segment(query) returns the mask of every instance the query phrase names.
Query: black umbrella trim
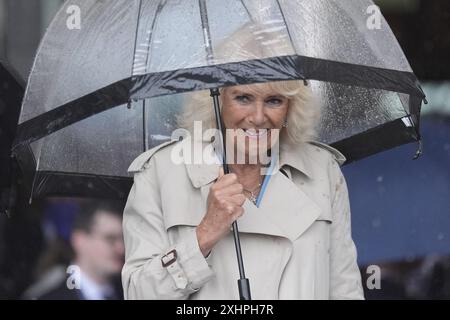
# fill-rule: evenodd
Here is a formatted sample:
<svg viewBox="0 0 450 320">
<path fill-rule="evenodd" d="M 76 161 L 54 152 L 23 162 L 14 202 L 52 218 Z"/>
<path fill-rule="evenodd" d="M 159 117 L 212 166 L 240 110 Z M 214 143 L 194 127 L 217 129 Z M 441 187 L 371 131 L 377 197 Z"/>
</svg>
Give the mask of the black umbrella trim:
<svg viewBox="0 0 450 320">
<path fill-rule="evenodd" d="M 347 158 L 346 165 L 350 163 L 380 152 L 411 142 L 417 142 L 421 140 L 420 134 L 415 127 L 407 127 L 401 119 L 396 120 L 371 129 L 347 139 L 344 139 L 330 145 L 338 150 Z M 371 141 L 371 143 L 366 142 Z"/>
<path fill-rule="evenodd" d="M 33 198 L 40 198 L 48 196 L 65 196 L 69 195 L 75 197 L 86 197 L 110 199 L 126 200 L 127 197 L 133 183 L 133 179 L 126 177 L 100 176 L 96 175 L 67 173 L 46 171 L 41 171 L 36 173 L 33 194 Z"/>
<path fill-rule="evenodd" d="M 37 165 L 33 152 L 29 145 L 25 145 L 16 150 L 15 158 L 21 170 L 21 177 L 24 181 L 26 197 L 30 198 L 30 203 L 33 198 L 41 198 L 49 196 L 62 196 L 85 197 L 90 197 L 112 199 L 126 199 L 132 184 L 132 178 L 112 176 L 74 173 L 68 172 L 36 171 Z"/>
<path fill-rule="evenodd" d="M 153 97 L 241 84 L 260 83 L 271 81 L 302 79 L 307 79 L 332 82 L 348 85 L 379 89 L 404 93 L 423 99 L 425 96 L 416 77 L 413 73 L 343 63 L 293 55 L 218 65 L 148 74 L 125 79 L 33 118 L 19 125 L 18 132 L 13 148 L 30 143 L 81 120 L 114 107 L 134 101 Z"/>
<path fill-rule="evenodd" d="M 128 103 L 129 99 L 129 93 L 132 86 L 132 79 L 126 79 L 110 85 L 90 94 L 75 100 L 42 114 L 23 123 L 18 126 L 17 135 L 13 144 L 13 152 L 22 145 L 29 144 L 68 126 L 94 115 L 110 109 L 119 105 Z"/>
<path fill-rule="evenodd" d="M 131 93 L 131 98 L 137 100 L 158 96 L 198 90 L 202 90 L 241 84 L 261 83 L 273 81 L 304 79 L 323 81 L 404 93 L 424 98 L 424 94 L 417 79 L 413 73 L 351 64 L 318 59 L 301 56 L 293 55 L 253 60 L 198 68 L 177 70 L 176 71 L 144 75 L 137 77 Z"/>
</svg>

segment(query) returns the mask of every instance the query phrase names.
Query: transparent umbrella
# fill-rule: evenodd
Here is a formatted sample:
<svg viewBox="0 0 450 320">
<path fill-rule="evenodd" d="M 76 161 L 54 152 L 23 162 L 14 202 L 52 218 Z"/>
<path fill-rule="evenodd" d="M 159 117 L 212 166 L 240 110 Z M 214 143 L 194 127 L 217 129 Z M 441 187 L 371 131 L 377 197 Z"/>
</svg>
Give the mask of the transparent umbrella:
<svg viewBox="0 0 450 320">
<path fill-rule="evenodd" d="M 33 197 L 51 195 L 83 195 L 125 198 L 132 182 L 125 170 L 135 156 L 165 139 L 175 126 L 174 118 L 183 100 L 181 96 L 164 96 L 231 85 L 281 80 L 308 79 L 323 105 L 323 114 L 319 129 L 319 140 L 340 149 L 350 162 L 404 143 L 420 140 L 419 116 L 423 93 L 400 47 L 385 20 L 381 17 L 379 29 L 368 28 L 367 8 L 374 4 L 370 1 L 300 1 L 266 0 L 262 1 L 174 0 L 158 1 L 132 0 L 104 1 L 85 0 L 67 2 L 55 17 L 40 45 L 30 77 L 20 117 L 14 153 L 30 181 Z M 206 48 L 215 48 L 249 24 L 259 26 L 248 35 L 262 49 L 255 53 L 247 51 L 243 42 L 213 55 Z M 80 13 L 80 26 L 70 25 L 71 13 Z M 238 55 L 229 55 L 230 50 L 239 51 Z"/>
<path fill-rule="evenodd" d="M 128 165 L 138 154 L 168 139 L 176 124 L 175 119 L 189 92 L 214 89 L 226 86 L 284 80 L 306 79 L 324 109 L 319 128 L 319 140 L 338 148 L 350 162 L 407 142 L 420 141 L 419 124 L 420 109 L 424 94 L 391 30 L 382 16 L 367 15 L 373 1 L 329 0 L 304 1 L 300 0 L 118 0 L 114 1 L 74 0 L 67 2 L 57 14 L 42 41 L 30 76 L 20 116 L 18 132 L 13 152 L 30 183 L 32 197 L 51 195 L 68 195 L 125 198 L 131 185 L 131 178 L 126 171 Z M 379 20 L 379 25 L 371 26 L 367 21 L 373 18 Z"/>
</svg>

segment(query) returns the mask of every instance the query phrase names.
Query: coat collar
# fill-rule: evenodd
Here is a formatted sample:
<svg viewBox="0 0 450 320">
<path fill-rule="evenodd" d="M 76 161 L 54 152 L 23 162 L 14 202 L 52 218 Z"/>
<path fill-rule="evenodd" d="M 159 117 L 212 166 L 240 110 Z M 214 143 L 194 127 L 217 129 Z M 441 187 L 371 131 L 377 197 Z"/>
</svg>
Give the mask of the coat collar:
<svg viewBox="0 0 450 320">
<path fill-rule="evenodd" d="M 287 166 L 295 169 L 306 176 L 307 178 L 312 179 L 313 177 L 313 171 L 312 169 L 313 165 L 311 157 L 309 153 L 312 147 L 308 143 L 304 143 L 295 145 L 294 143 L 285 143 L 280 146 L 280 155 L 278 163 L 276 167 L 277 172 L 280 168 L 284 168 Z M 220 164 L 219 157 L 216 153 L 216 163 L 212 164 L 187 164 L 186 166 L 189 177 L 194 187 L 199 188 L 217 179 L 221 165 Z M 201 148 L 219 149 L 216 143 L 204 140 L 200 141 L 196 140 L 193 144 L 200 144 Z"/>
<path fill-rule="evenodd" d="M 314 221 L 321 215 L 321 210 L 315 201 L 286 176 L 275 169 L 275 173 L 271 177 L 265 193 L 259 208 L 250 201 L 246 200 L 243 206 L 245 213 L 238 221 L 239 232 L 242 232 L 273 235 L 283 237 L 293 241 L 309 228 Z M 217 163 L 211 164 L 192 164 L 186 165 L 188 175 L 194 187 L 201 189 L 202 199 L 205 203 L 212 183 L 216 180 L 219 174 L 220 164 L 217 160 Z M 302 146 L 294 147 L 288 145 L 280 149 L 280 159 L 278 169 L 286 165 L 295 169 L 304 174 L 308 179 L 312 179 L 312 161 L 308 156 L 306 147 L 302 150 Z M 196 221 L 192 225 L 196 225 L 201 221 Z"/>
</svg>

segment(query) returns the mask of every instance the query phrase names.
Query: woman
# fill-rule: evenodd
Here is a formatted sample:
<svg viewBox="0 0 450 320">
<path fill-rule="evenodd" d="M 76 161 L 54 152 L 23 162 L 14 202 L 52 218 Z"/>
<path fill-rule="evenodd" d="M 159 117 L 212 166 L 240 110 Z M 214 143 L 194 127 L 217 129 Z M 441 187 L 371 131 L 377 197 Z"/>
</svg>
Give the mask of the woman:
<svg viewBox="0 0 450 320">
<path fill-rule="evenodd" d="M 219 140 L 211 141 L 206 134 L 199 137 L 192 125 L 196 119 L 202 123 L 201 133 L 215 127 L 215 120 L 209 91 L 194 94 L 179 122 L 180 127 L 188 128 L 194 138 L 164 144 L 141 155 L 131 165 L 128 171 L 135 172 L 134 181 L 124 212 L 123 222 L 126 251 L 126 261 L 122 274 L 125 299 L 238 299 L 237 280 L 239 276 L 231 228 L 233 221 L 238 220 L 246 276 L 250 281 L 252 299 L 363 299 L 360 274 L 356 262 L 356 252 L 350 229 L 350 211 L 346 183 L 339 167 L 346 159 L 338 151 L 328 146 L 314 142 L 314 129 L 321 113 L 309 89 L 302 80 L 272 83 L 222 88 L 220 92 L 222 118 L 226 129 L 227 161 L 232 174 L 224 175 L 219 161 L 188 161 L 204 150 L 212 150 Z M 262 25 L 248 24 L 238 30 L 214 50 L 216 63 L 294 54 L 287 31 L 277 25 Z M 182 153 L 184 161 L 175 160 Z"/>
<path fill-rule="evenodd" d="M 129 299 L 239 299 L 237 287 L 238 271 L 231 229 L 232 221 L 238 220 L 246 275 L 250 279 L 252 299 L 363 299 L 360 274 L 356 262 L 356 252 L 350 229 L 350 211 L 346 184 L 339 166 L 345 159 L 338 151 L 328 146 L 308 141 L 313 133 L 314 120 L 318 118 L 318 109 L 312 104 L 310 90 L 298 81 L 284 82 L 232 87 L 221 89 L 222 113 L 225 127 L 232 130 L 227 136 L 227 142 L 246 141 L 236 145 L 237 154 L 245 155 L 245 163 L 236 163 L 236 156 L 229 165 L 232 173 L 224 176 L 218 163 L 187 164 L 173 162 L 174 149 L 192 139 L 164 144 L 143 154 L 134 161 L 129 170 L 135 172 L 134 183 L 125 209 L 123 222 L 126 250 L 126 262 L 122 272 L 125 297 Z M 257 163 L 249 163 L 249 156 L 256 145 L 272 149 L 274 144 L 263 145 L 262 141 L 272 134 L 279 147 L 279 155 L 270 154 L 279 169 L 264 176 L 259 156 Z M 214 115 L 205 108 L 202 114 L 204 123 L 212 125 Z M 209 97 L 200 93 L 192 105 L 201 106 Z M 188 111 L 184 120 L 191 121 Z M 212 142 L 201 141 L 203 146 Z M 279 139 L 275 136 L 280 129 Z M 262 190 L 264 180 L 266 189 Z"/>
</svg>

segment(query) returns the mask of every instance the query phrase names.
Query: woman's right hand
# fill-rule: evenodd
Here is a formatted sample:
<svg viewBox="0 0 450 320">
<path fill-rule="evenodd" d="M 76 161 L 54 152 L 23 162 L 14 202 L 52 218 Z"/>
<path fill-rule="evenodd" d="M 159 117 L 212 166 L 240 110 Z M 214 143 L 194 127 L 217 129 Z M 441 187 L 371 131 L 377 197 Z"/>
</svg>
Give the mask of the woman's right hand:
<svg viewBox="0 0 450 320">
<path fill-rule="evenodd" d="M 207 212 L 198 226 L 196 232 L 200 249 L 205 257 L 209 253 L 216 243 L 230 232 L 232 223 L 240 217 L 244 212 L 243 205 L 246 198 L 243 193 L 243 187 L 238 181 L 237 175 L 233 173 L 225 175 L 221 167 L 219 176 L 217 180 L 211 187 L 208 195 L 207 204 Z"/>
</svg>

